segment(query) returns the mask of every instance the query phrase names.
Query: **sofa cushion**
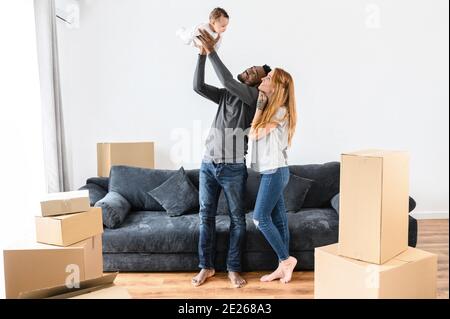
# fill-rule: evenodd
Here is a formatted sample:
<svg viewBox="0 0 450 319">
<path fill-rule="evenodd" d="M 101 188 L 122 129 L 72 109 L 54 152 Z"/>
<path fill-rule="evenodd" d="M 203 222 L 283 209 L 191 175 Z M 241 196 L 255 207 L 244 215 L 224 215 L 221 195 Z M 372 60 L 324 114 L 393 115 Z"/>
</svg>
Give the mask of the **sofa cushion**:
<svg viewBox="0 0 450 319">
<path fill-rule="evenodd" d="M 180 170 L 161 185 L 147 193 L 154 198 L 166 211 L 170 217 L 180 216 L 187 212 L 191 212 L 195 210 L 199 211 L 199 194 L 197 189 L 189 179 L 186 174 L 182 166 Z"/>
<path fill-rule="evenodd" d="M 199 225 L 198 214 L 187 214 L 182 216 L 171 218 L 164 212 L 157 212 L 139 211 L 130 213 L 120 228 L 116 229 L 105 229 L 103 236 L 103 252 L 108 253 L 198 253 Z M 291 236 L 290 243 L 291 251 L 312 250 L 316 247 L 336 243 L 338 234 L 338 222 L 337 215 L 333 209 L 305 209 L 295 214 L 288 213 L 289 227 Z M 246 217 L 247 232 L 245 246 L 245 251 L 271 251 L 271 247 L 254 224 L 252 219 L 253 215 L 251 211 Z M 227 251 L 229 239 L 229 216 L 220 215 L 216 217 L 216 243 L 217 251 Z"/>
<path fill-rule="evenodd" d="M 314 181 L 290 174 L 289 182 L 285 189 L 284 194 L 286 208 L 288 212 L 296 213 L 302 208 L 306 196 L 311 186 Z M 253 210 L 255 206 L 261 178 L 261 174 L 249 169 L 249 176 L 247 181 L 245 199 L 245 208 L 248 213 Z M 218 203 L 217 215 L 229 215 L 229 211 L 226 199 L 223 191 L 221 191 Z"/>
<path fill-rule="evenodd" d="M 140 210 L 159 211 L 164 210 L 162 206 L 150 196 L 146 193 L 159 186 L 176 173 L 174 170 L 145 169 L 118 165 L 111 168 L 111 174 L 109 179 L 105 178 L 101 180 L 89 180 L 105 187 L 109 185 L 110 190 L 116 191 L 121 194 L 130 202 L 133 210 Z M 309 179 L 314 181 L 305 199 L 303 208 L 325 207 L 330 207 L 330 199 L 339 192 L 339 180 L 340 162 L 331 162 L 326 164 L 294 165 L 289 167 L 292 174 L 300 177 Z M 245 206 L 248 212 L 254 208 L 255 201 L 259 186 L 259 173 L 255 172 L 251 169 L 248 169 L 249 176 L 246 187 Z M 197 189 L 199 189 L 199 169 L 195 170 L 187 170 L 186 173 L 189 178 Z M 219 201 L 218 214 L 227 214 L 226 201 L 223 195 Z"/>
<path fill-rule="evenodd" d="M 332 197 L 332 198 L 330 201 L 332 208 L 337 212 L 335 213 L 339 214 L 339 201 L 340 203 L 339 193 Z M 409 212 L 411 212 L 415 209 L 416 205 L 416 204 L 415 200 L 411 197 L 409 197 Z"/>
<path fill-rule="evenodd" d="M 330 201 L 333 196 L 339 192 L 340 170 L 340 162 L 330 162 L 323 164 L 297 165 L 290 166 L 291 173 L 297 176 L 313 180 L 314 182 L 309 190 L 304 203 L 303 208 L 318 208 L 323 207 L 330 208 Z"/>
<path fill-rule="evenodd" d="M 137 211 L 143 210 L 150 211 L 163 211 L 164 209 L 153 197 L 147 194 L 150 191 L 161 185 L 168 179 L 178 172 L 175 170 L 149 169 L 120 165 L 112 166 L 110 171 L 109 190 L 119 193 L 127 199 L 132 206 L 132 210 Z M 191 171 L 186 171 L 188 177 L 194 177 L 193 180 L 190 178 L 194 185 L 198 185 L 198 170 L 193 170 Z"/>
</svg>

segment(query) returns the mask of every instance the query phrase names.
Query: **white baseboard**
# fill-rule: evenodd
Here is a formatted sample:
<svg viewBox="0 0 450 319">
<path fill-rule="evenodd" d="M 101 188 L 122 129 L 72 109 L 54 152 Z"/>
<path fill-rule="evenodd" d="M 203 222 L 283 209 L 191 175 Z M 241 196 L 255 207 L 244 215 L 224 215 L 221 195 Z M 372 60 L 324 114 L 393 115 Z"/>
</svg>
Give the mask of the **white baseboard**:
<svg viewBox="0 0 450 319">
<path fill-rule="evenodd" d="M 449 219 L 449 212 L 447 211 L 413 211 L 415 212 L 411 212 L 411 216 L 418 220 L 431 219 Z"/>
</svg>

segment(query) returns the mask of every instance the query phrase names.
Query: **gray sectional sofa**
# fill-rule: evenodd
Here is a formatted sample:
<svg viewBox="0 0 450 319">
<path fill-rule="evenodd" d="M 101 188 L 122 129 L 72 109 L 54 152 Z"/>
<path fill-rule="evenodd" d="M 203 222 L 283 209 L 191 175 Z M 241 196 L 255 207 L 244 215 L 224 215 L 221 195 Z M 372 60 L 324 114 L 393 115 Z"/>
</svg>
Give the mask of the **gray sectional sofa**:
<svg viewBox="0 0 450 319">
<path fill-rule="evenodd" d="M 93 177 L 88 179 L 86 183 L 81 189 L 88 189 L 92 206 L 99 202 L 112 206 L 119 205 L 118 210 L 128 210 L 126 216 L 122 216 L 115 228 L 104 228 L 103 239 L 104 271 L 142 272 L 151 271 L 197 271 L 198 259 L 197 252 L 199 220 L 198 209 L 177 217 L 171 217 L 146 193 L 159 185 L 178 172 L 174 170 L 155 170 L 113 165 L 109 178 Z M 326 164 L 295 165 L 289 166 L 291 174 L 313 181 L 300 208 L 296 211 L 288 212 L 290 239 L 290 253 L 298 259 L 297 270 L 314 270 L 314 248 L 338 242 L 338 225 L 339 217 L 335 203 L 339 192 L 340 162 L 331 162 Z M 277 259 L 271 248 L 253 223 L 252 212 L 259 184 L 259 174 L 250 169 L 246 192 L 247 224 L 247 234 L 243 256 L 243 271 L 271 270 L 277 268 Z M 224 270 L 228 241 L 229 220 L 226 202 L 221 195 L 218 206 L 216 248 L 216 270 Z M 409 216 L 409 245 L 415 248 L 417 237 L 417 221 Z M 199 170 L 187 170 L 186 175 L 198 190 Z M 287 191 L 292 195 L 297 191 L 294 184 L 289 183 Z M 415 201 L 410 197 L 410 212 L 415 208 Z M 117 194 L 121 199 L 117 205 L 112 195 Z"/>
</svg>

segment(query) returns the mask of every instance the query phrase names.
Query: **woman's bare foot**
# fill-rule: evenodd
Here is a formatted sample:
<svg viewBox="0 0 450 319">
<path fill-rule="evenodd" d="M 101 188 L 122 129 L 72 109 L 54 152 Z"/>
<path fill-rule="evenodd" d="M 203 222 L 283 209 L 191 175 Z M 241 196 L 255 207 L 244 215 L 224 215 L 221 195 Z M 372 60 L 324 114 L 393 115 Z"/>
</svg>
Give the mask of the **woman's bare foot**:
<svg viewBox="0 0 450 319">
<path fill-rule="evenodd" d="M 262 276 L 260 279 L 261 282 L 269 282 L 274 280 L 279 279 L 283 277 L 283 273 L 281 265 L 281 262 L 278 267 L 275 271 L 270 274 Z"/>
<path fill-rule="evenodd" d="M 247 281 L 243 278 L 242 278 L 238 272 L 234 272 L 230 271 L 228 272 L 228 276 L 234 288 L 241 288 L 246 285 Z"/>
<path fill-rule="evenodd" d="M 297 259 L 293 257 L 289 257 L 288 259 L 281 262 L 281 268 L 283 273 L 283 277 L 280 280 L 281 283 L 287 283 L 291 280 L 293 271 L 294 270 L 297 263 Z"/>
<path fill-rule="evenodd" d="M 209 278 L 215 275 L 215 270 L 213 269 L 202 269 L 196 276 L 192 278 L 192 281 L 191 281 L 194 286 L 197 287 L 201 285 Z"/>
</svg>

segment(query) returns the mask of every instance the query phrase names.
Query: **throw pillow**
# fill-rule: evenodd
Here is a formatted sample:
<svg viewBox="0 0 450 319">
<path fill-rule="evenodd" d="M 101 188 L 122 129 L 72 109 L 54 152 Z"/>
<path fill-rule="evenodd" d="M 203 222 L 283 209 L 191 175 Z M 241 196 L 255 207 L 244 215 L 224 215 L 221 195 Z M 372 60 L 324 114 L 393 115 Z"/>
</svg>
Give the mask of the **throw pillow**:
<svg viewBox="0 0 450 319">
<path fill-rule="evenodd" d="M 286 210 L 291 213 L 295 213 L 300 211 L 303 206 L 306 197 L 310 189 L 314 182 L 313 180 L 305 178 L 290 174 L 289 182 L 284 191 L 284 195 Z"/>
<path fill-rule="evenodd" d="M 182 166 L 179 171 L 158 187 L 146 193 L 155 199 L 166 211 L 170 217 L 180 216 L 187 212 L 193 211 L 194 209 L 198 209 L 199 205 L 199 194 L 197 189 L 189 179 L 186 174 Z"/>
<path fill-rule="evenodd" d="M 116 228 L 120 226 L 128 214 L 131 209 L 131 204 L 120 194 L 116 192 L 108 192 L 104 198 L 96 202 L 94 206 L 102 208 L 102 212 L 103 224 L 108 228 Z"/>
</svg>

